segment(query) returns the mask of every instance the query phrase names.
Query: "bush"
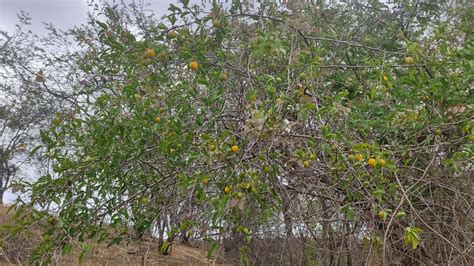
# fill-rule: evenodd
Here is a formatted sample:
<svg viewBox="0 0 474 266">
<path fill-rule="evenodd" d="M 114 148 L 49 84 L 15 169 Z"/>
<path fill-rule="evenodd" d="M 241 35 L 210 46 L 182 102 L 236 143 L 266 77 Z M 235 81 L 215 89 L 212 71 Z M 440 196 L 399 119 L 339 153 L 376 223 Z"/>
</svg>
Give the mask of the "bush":
<svg viewBox="0 0 474 266">
<path fill-rule="evenodd" d="M 53 172 L 26 187 L 31 193 L 30 202 L 24 204 L 48 210 L 37 217 L 28 217 L 31 223 L 41 223 L 46 229 L 46 237 L 32 259 L 45 260 L 57 250 L 70 248 L 72 238 L 86 246 L 86 239 L 115 244 L 131 236 L 139 239 L 149 235 L 156 236 L 165 248 L 175 239 L 199 238 L 211 242 L 209 256 L 218 256 L 226 239 L 236 239 L 244 262 L 293 264 L 302 256 L 302 262 L 355 263 L 371 262 L 420 263 L 467 263 L 473 259 L 467 254 L 472 237 L 472 185 L 473 133 L 472 61 L 473 56 L 472 11 L 468 5 L 422 4 L 399 1 L 390 6 L 374 1 L 364 5 L 359 3 L 311 4 L 296 7 L 264 2 L 251 9 L 233 0 L 232 5 L 212 4 L 210 13 L 183 0 L 181 6 L 171 5 L 165 20 L 157 21 L 135 8 L 105 6 L 105 18 L 93 17 L 88 26 L 73 31 L 77 46 L 83 47 L 72 63 L 85 78 L 78 86 L 89 94 L 79 97 L 80 106 L 64 110 L 42 134 L 43 145 L 37 150 L 52 163 Z M 262 262 L 253 252 L 270 242 L 283 256 L 268 256 L 268 261 Z M 53 210 L 58 222 L 47 222 Z"/>
</svg>

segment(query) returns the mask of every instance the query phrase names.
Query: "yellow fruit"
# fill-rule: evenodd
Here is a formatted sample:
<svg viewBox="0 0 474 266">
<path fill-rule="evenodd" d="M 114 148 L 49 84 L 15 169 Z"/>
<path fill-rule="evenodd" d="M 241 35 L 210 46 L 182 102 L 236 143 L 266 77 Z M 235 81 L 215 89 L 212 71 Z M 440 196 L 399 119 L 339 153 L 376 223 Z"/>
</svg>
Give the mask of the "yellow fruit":
<svg viewBox="0 0 474 266">
<path fill-rule="evenodd" d="M 383 167 L 386 165 L 386 161 L 384 159 L 380 159 L 379 162 L 380 166 Z"/>
<path fill-rule="evenodd" d="M 233 145 L 231 148 L 231 151 L 235 153 L 237 153 L 239 151 L 239 147 L 237 145 Z"/>
<path fill-rule="evenodd" d="M 193 62 L 190 62 L 189 66 L 191 70 L 196 71 L 198 70 L 199 64 L 195 61 L 191 61 Z"/>
<path fill-rule="evenodd" d="M 213 23 L 212 24 L 214 28 L 220 28 L 222 24 L 220 20 L 213 20 Z"/>
<path fill-rule="evenodd" d="M 470 135 L 472 136 L 468 136 L 470 137 L 468 138 L 470 141 L 474 141 L 474 135 Z"/>
<path fill-rule="evenodd" d="M 382 210 L 378 212 L 378 215 L 380 219 L 385 219 L 385 212 Z"/>
<path fill-rule="evenodd" d="M 208 185 L 209 181 L 209 179 L 207 178 L 205 178 L 201 180 L 201 183 L 204 185 Z"/>
<path fill-rule="evenodd" d="M 409 56 L 405 58 L 405 63 L 408 64 L 414 64 L 414 58 L 410 56 Z"/>
<path fill-rule="evenodd" d="M 369 166 L 374 167 L 376 164 L 376 160 L 372 158 L 368 160 L 368 165 L 371 165 Z"/>
<path fill-rule="evenodd" d="M 232 190 L 233 189 L 229 186 L 225 186 L 224 191 L 225 194 L 230 194 Z"/>
<path fill-rule="evenodd" d="M 248 189 L 250 188 L 250 184 L 246 182 L 242 182 L 239 184 L 239 188 L 242 189 Z"/>
<path fill-rule="evenodd" d="M 311 160 L 315 160 L 316 159 L 316 155 L 315 154 L 311 154 L 309 158 Z"/>
<path fill-rule="evenodd" d="M 384 82 L 388 81 L 388 78 L 385 74 L 383 77 L 383 81 L 386 81 Z"/>
<path fill-rule="evenodd" d="M 244 194 L 242 192 L 238 192 L 236 196 L 238 199 L 242 199 Z"/>
<path fill-rule="evenodd" d="M 355 157 L 356 160 L 359 161 L 363 160 L 364 158 L 365 157 L 361 154 L 356 154 Z"/>
<path fill-rule="evenodd" d="M 180 143 L 178 143 L 176 147 L 179 149 L 180 149 L 184 146 Z"/>
<path fill-rule="evenodd" d="M 248 233 L 249 235 L 249 229 L 245 227 L 244 226 L 241 230 L 243 234 L 247 235 Z"/>
<path fill-rule="evenodd" d="M 158 115 L 156 118 L 155 116 L 155 121 L 156 123 L 160 123 L 161 121 L 161 119 Z"/>
<path fill-rule="evenodd" d="M 303 164 L 304 168 L 308 168 L 310 165 L 310 161 L 307 160 L 303 162 Z"/>
<path fill-rule="evenodd" d="M 146 50 L 144 55 L 145 57 L 146 58 L 150 59 L 156 56 L 156 53 L 154 49 L 149 48 L 147 49 Z"/>
<path fill-rule="evenodd" d="M 137 93 L 138 94 L 134 94 L 135 100 L 137 101 L 141 100 L 142 96 L 141 95 Z"/>
<path fill-rule="evenodd" d="M 221 73 L 219 77 L 219 78 L 221 81 L 225 81 L 229 78 L 228 77 L 226 73 Z"/>
<path fill-rule="evenodd" d="M 251 185 L 250 190 L 252 193 L 256 193 L 257 191 L 257 190 L 253 185 L 252 187 Z"/>
<path fill-rule="evenodd" d="M 209 146 L 210 151 L 215 151 L 216 149 L 216 145 L 212 144 Z"/>
<path fill-rule="evenodd" d="M 172 31 L 171 31 L 167 33 L 167 37 L 168 39 L 172 39 L 176 38 L 178 34 L 176 33 L 178 32 Z"/>
<path fill-rule="evenodd" d="M 317 59 L 317 60 L 319 63 L 323 63 L 323 58 L 322 58 L 318 56 Z"/>
<path fill-rule="evenodd" d="M 355 157 L 352 153 L 351 155 L 349 155 L 348 159 L 352 161 L 356 160 L 355 159 Z"/>
<path fill-rule="evenodd" d="M 263 167 L 263 172 L 266 173 L 268 173 L 270 171 L 270 167 L 266 165 Z"/>
<path fill-rule="evenodd" d="M 145 204 L 149 203 L 149 201 L 148 197 L 144 196 L 141 198 L 141 203 L 144 204 Z"/>
</svg>

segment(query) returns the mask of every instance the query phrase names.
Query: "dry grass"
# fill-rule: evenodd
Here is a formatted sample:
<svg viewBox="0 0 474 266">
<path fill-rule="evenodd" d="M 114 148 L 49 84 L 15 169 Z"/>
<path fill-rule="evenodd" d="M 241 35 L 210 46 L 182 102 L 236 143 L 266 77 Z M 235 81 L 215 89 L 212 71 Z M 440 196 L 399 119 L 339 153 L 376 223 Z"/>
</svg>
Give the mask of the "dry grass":
<svg viewBox="0 0 474 266">
<path fill-rule="evenodd" d="M 85 261 L 81 264 L 79 262 L 79 250 L 73 250 L 72 254 L 54 258 L 53 265 L 151 265 L 209 265 L 213 262 L 207 258 L 207 250 L 180 244 L 173 244 L 170 255 L 163 255 L 160 253 L 158 243 L 151 241 L 137 243 L 123 244 L 108 248 L 105 246 L 99 246 L 89 252 Z M 31 251 L 41 239 L 41 232 L 37 228 L 27 233 L 23 233 L 17 236 L 8 238 L 1 236 L 0 240 L 0 265 L 20 265 L 28 263 L 28 257 Z M 0 205 L 0 225 L 9 223 L 10 214 L 7 214 L 7 208 Z M 217 259 L 216 265 L 234 265 L 238 264 L 229 260 Z"/>
<path fill-rule="evenodd" d="M 106 247 L 99 247 L 92 251 L 83 265 L 208 265 L 213 262 L 206 258 L 207 252 L 204 250 L 183 245 L 174 244 L 172 248 L 172 252 L 168 255 L 162 255 L 159 251 L 158 243 L 148 242 L 138 244 L 113 246 L 107 249 Z M 80 256 L 78 252 L 66 257 L 58 258 L 58 265 L 79 265 L 78 257 Z M 218 264 L 221 265 L 233 265 L 230 263 L 224 263 L 220 260 Z"/>
</svg>

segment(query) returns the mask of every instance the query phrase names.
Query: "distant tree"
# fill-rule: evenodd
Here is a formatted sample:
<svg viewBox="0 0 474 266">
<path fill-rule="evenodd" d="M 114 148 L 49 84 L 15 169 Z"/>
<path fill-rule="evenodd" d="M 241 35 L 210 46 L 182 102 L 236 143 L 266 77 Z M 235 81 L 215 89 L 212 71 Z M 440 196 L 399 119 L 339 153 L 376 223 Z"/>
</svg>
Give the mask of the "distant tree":
<svg viewBox="0 0 474 266">
<path fill-rule="evenodd" d="M 11 182 L 15 178 L 19 168 L 19 165 L 24 161 L 20 157 L 26 150 L 27 144 L 29 141 L 28 128 L 29 124 L 15 124 L 19 121 L 12 117 L 14 110 L 10 109 L 7 111 L 6 109 L 12 106 L 0 106 L 0 130 L 2 138 L 0 145 L 0 204 L 3 204 L 3 197 L 6 190 L 8 189 Z"/>
<path fill-rule="evenodd" d="M 0 202 L 4 201 L 2 196 L 19 174 L 36 167 L 48 169 L 47 163 L 28 155 L 29 151 L 40 143 L 40 130 L 48 127 L 55 116 L 56 111 L 65 107 L 73 105 L 75 98 L 71 96 L 72 90 L 68 85 L 71 78 L 67 76 L 67 69 L 64 65 L 70 55 L 62 49 L 67 45 L 57 45 L 66 41 L 63 35 L 50 25 L 48 27 L 49 37 L 41 37 L 28 30 L 30 19 L 25 13 L 21 13 L 15 29 L 10 33 L 6 31 L 0 30 L 0 141 Z"/>
</svg>

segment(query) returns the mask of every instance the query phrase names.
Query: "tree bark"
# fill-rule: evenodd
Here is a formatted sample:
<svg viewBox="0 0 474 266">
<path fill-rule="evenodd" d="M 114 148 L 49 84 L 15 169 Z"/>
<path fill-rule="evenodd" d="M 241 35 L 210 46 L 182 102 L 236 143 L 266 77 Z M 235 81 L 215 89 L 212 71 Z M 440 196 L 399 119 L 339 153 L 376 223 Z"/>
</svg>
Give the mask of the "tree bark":
<svg viewBox="0 0 474 266">
<path fill-rule="evenodd" d="M 334 263 L 335 259 L 334 255 L 334 251 L 333 234 L 331 226 L 331 222 L 328 220 L 330 216 L 328 215 L 329 208 L 326 203 L 324 198 L 320 198 L 321 206 L 322 206 L 323 214 L 322 216 L 325 221 L 322 222 L 323 232 L 323 243 L 328 242 L 325 244 L 329 249 L 326 253 L 329 258 L 328 259 L 329 264 L 327 265 L 335 265 Z"/>
<path fill-rule="evenodd" d="M 2 188 L 0 188 L 0 205 L 3 205 L 3 203 L 4 189 Z"/>
</svg>

